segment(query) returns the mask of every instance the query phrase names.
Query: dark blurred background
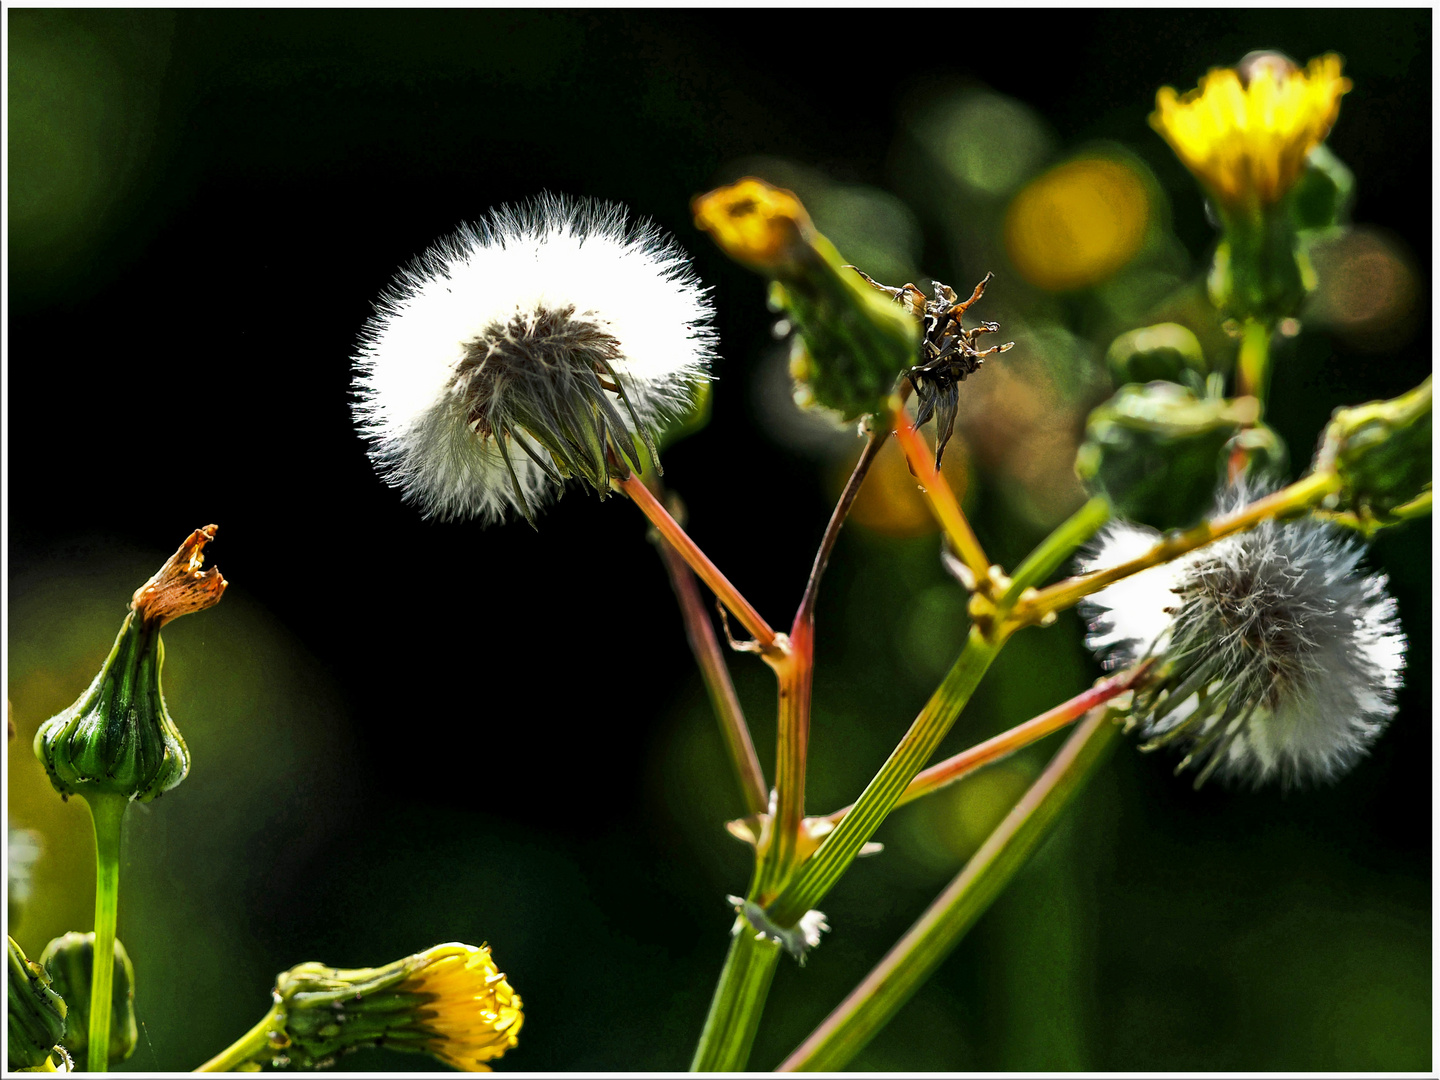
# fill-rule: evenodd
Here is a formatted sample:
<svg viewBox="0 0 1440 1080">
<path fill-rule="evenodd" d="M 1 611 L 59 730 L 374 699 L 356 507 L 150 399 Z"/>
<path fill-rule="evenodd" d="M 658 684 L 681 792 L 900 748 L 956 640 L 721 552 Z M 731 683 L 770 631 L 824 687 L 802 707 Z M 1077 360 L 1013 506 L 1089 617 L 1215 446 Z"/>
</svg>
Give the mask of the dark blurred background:
<svg viewBox="0 0 1440 1080">
<path fill-rule="evenodd" d="M 844 255 L 887 283 L 996 279 L 982 306 L 1019 345 L 972 380 L 948 465 L 989 553 L 1011 566 L 1082 497 L 1070 467 L 1087 411 L 1111 393 L 1103 350 L 1120 331 L 1166 318 L 1192 326 L 1222 371 L 1234 356 L 1199 287 L 1215 239 L 1196 186 L 1146 121 L 1160 85 L 1181 89 L 1255 48 L 1342 53 L 1353 82 L 1329 145 L 1357 176 L 1354 222 L 1315 253 L 1321 280 L 1300 336 L 1278 347 L 1270 416 L 1301 471 L 1332 408 L 1407 390 L 1431 369 L 1431 12 L 730 11 L 673 12 L 9 10 L 8 690 L 19 732 L 8 762 L 10 823 L 39 835 L 29 899 L 11 931 L 32 956 L 61 931 L 90 928 L 93 869 L 86 811 L 53 795 L 27 747 L 39 723 L 74 700 L 106 655 L 130 594 L 194 527 L 219 523 L 211 557 L 233 584 L 220 607 L 168 628 L 167 699 L 195 757 L 185 785 L 131 817 L 119 929 L 136 963 L 142 1040 L 126 1069 L 191 1069 L 262 1015 L 274 973 L 305 960 L 372 966 L 447 939 L 489 944 L 528 1006 L 524 1033 L 500 1070 L 683 1069 L 699 1034 L 750 855 L 721 825 L 742 812 L 666 580 L 635 509 L 574 490 L 530 527 L 428 523 L 376 479 L 350 421 L 350 354 L 373 301 L 397 268 L 462 221 L 544 190 L 619 200 L 675 233 L 715 292 L 721 348 L 710 425 L 668 450 L 666 482 L 687 501 L 693 536 L 775 624 L 787 621 L 857 441 L 791 404 L 761 280 L 727 261 L 688 218 L 691 196 L 750 172 L 796 190 Z M 1296 791 L 1193 790 L 1164 760 L 1121 748 L 1050 841 L 924 988 L 854 1064 L 872 1070 L 1429 1070 L 1431 1061 L 1431 539 L 1428 520 L 1381 535 L 1370 561 L 1389 575 L 1412 650 L 1398 717 L 1368 760 L 1334 786 Z M 821 591 L 809 810 L 822 813 L 854 799 L 953 659 L 965 634 L 964 595 L 939 569 L 938 540 L 899 462 L 878 469 Z M 1058 745 L 1054 739 L 886 822 L 886 853 L 858 864 L 824 905 L 835 929 L 805 969 L 782 965 L 751 1065 L 771 1069 L 841 999 L 961 866 Z M 960 750 L 1079 691 L 1098 675 L 1072 615 L 1013 640 L 941 751 Z M 731 661 L 768 772 L 774 745 L 773 681 L 751 657 Z M 430 1068 L 430 1060 L 370 1050 L 346 1068 Z"/>
</svg>

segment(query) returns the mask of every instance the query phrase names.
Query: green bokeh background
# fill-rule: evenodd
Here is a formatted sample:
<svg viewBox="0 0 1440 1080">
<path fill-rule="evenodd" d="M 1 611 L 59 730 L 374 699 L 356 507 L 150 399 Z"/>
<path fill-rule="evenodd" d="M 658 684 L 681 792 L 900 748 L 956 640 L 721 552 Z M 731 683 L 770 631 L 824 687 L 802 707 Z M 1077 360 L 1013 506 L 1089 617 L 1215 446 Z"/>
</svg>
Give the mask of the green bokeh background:
<svg viewBox="0 0 1440 1080">
<path fill-rule="evenodd" d="M 18 729 L 7 768 L 10 824 L 40 833 L 31 894 L 11 932 L 32 957 L 62 931 L 89 928 L 93 874 L 85 809 L 54 796 L 27 747 L 36 727 L 83 690 L 109 649 L 129 595 L 193 527 L 219 522 L 213 558 L 233 584 L 220 607 L 167 628 L 166 696 L 195 760 L 183 786 L 130 816 L 119 928 L 136 966 L 141 1045 L 124 1069 L 190 1069 L 260 1017 L 274 973 L 304 960 L 373 966 L 448 939 L 489 944 L 527 1004 L 526 1028 L 501 1071 L 680 1069 L 687 1065 L 727 943 L 726 894 L 743 888 L 749 854 L 721 828 L 742 810 L 662 572 L 633 509 L 574 491 L 530 529 L 425 523 L 375 479 L 349 421 L 349 356 L 371 301 L 397 267 L 461 221 L 543 189 L 622 200 L 676 234 L 715 293 L 722 352 L 710 425 L 668 451 L 667 479 L 686 500 L 695 537 L 773 622 L 794 605 L 854 440 L 791 409 L 760 280 L 726 261 L 688 220 L 691 196 L 750 171 L 795 188 L 841 252 L 887 283 L 996 279 L 981 311 L 1021 344 L 974 379 L 951 456 L 968 463 L 967 508 L 989 553 L 1012 566 L 1079 496 L 1068 468 L 1086 411 L 1111 392 L 1102 358 L 1116 332 L 1163 318 L 1189 323 L 1222 369 L 1234 347 L 1205 314 L 1198 285 L 1214 241 L 1197 189 L 1146 122 L 1158 85 L 1182 88 L 1255 47 L 1342 52 L 1354 83 L 1330 145 L 1357 175 L 1356 233 L 1333 251 L 1303 334 L 1278 346 L 1270 420 L 1303 464 L 1331 408 L 1407 390 L 1430 370 L 1431 12 L 608 12 L 9 11 L 8 691 Z M 1161 759 L 1122 750 L 1088 787 L 1053 838 L 854 1067 L 875 1070 L 1429 1070 L 1432 1066 L 1430 530 L 1428 520 L 1382 535 L 1371 561 L 1389 575 L 1412 650 L 1399 716 L 1369 759 L 1336 785 L 1298 791 L 1191 790 Z M 941 571 L 935 534 L 855 527 L 843 537 L 821 596 L 809 811 L 824 812 L 854 799 L 957 653 L 966 628 L 962 591 Z M 824 905 L 834 931 L 804 969 L 781 966 L 751 1064 L 770 1069 L 834 1007 L 953 876 L 1059 743 L 1053 739 L 887 821 L 884 854 L 858 863 Z M 1006 208 L 1029 179 L 1079 153 L 1125 162 L 1149 192 L 1145 242 L 1123 268 L 1087 286 L 1054 293 L 1024 280 L 1003 241 Z M 1098 675 L 1073 614 L 1011 642 L 941 751 L 950 754 L 1079 692 Z M 763 666 L 739 656 L 731 665 L 766 768 L 773 757 L 773 683 Z M 430 1068 L 430 1060 L 371 1050 L 343 1062 L 356 1069 Z"/>
</svg>

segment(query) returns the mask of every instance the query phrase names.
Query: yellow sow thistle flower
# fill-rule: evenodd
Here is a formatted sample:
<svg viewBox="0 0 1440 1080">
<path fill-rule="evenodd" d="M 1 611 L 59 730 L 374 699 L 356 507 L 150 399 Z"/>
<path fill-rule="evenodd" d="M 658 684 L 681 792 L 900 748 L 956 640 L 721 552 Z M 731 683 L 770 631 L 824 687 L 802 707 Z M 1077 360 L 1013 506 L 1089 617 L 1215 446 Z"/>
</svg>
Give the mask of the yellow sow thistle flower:
<svg viewBox="0 0 1440 1080">
<path fill-rule="evenodd" d="M 336 969 L 317 962 L 303 963 L 277 976 L 271 1010 L 249 1033 L 195 1071 L 235 1071 L 265 1066 L 313 1069 L 331 1066 L 342 1055 L 367 1046 L 429 1054 L 461 1071 L 491 1071 L 487 1064 L 516 1046 L 523 1022 L 522 1001 L 491 958 L 489 947 L 444 943 L 379 968 Z"/>
<path fill-rule="evenodd" d="M 1342 59 L 1333 53 L 1312 59 L 1303 71 L 1277 53 L 1248 56 L 1236 69 L 1212 69 L 1194 90 L 1180 96 L 1171 86 L 1160 89 L 1150 122 L 1192 172 L 1224 207 L 1229 209 L 1258 208 L 1275 204 L 1292 188 L 1303 171 L 1307 157 L 1324 140 L 1338 118 L 1340 97 L 1353 87 L 1350 80 L 1341 76 Z"/>
</svg>

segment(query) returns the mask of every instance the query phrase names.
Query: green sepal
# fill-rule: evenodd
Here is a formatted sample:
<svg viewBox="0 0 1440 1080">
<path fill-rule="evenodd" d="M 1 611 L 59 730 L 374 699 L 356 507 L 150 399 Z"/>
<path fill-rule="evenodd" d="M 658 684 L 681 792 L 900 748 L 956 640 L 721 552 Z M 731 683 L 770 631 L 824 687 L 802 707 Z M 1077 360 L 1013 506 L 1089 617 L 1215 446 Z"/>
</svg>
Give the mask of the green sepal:
<svg viewBox="0 0 1440 1080">
<path fill-rule="evenodd" d="M 1344 224 L 1353 198 L 1355 185 L 1354 173 L 1325 145 L 1321 144 L 1311 152 L 1305 168 L 1288 197 L 1287 203 L 1295 228 L 1301 232 L 1328 231 Z"/>
<path fill-rule="evenodd" d="M 792 267 L 783 268 L 771 290 L 771 305 L 785 312 L 797 331 L 791 358 L 791 374 L 797 385 L 797 400 L 803 405 L 819 405 L 835 411 L 846 421 L 883 411 L 900 375 L 917 362 L 922 329 L 920 321 L 845 265 L 831 242 L 815 233 Z"/>
<path fill-rule="evenodd" d="M 159 622 L 141 619 L 129 612 L 110 653 L 91 685 L 70 708 L 44 722 L 35 736 L 34 750 L 56 790 L 63 795 L 117 795 L 145 803 L 181 783 L 189 769 L 189 752 L 166 707 L 160 683 L 164 654 Z"/>
<path fill-rule="evenodd" d="M 67 1031 L 67 1006 L 63 996 L 52 987 L 52 980 L 40 964 L 29 961 L 13 938 L 9 938 L 8 1015 L 8 1067 L 13 1070 L 41 1067 L 50 1059 Z"/>
<path fill-rule="evenodd" d="M 1222 455 L 1223 460 L 1229 461 L 1232 453 L 1237 450 L 1245 454 L 1245 471 L 1247 476 L 1254 478 L 1270 478 L 1289 475 L 1289 451 L 1284 441 L 1275 430 L 1263 423 L 1257 423 L 1252 426 L 1242 428 L 1227 444 Z"/>
<path fill-rule="evenodd" d="M 1427 377 L 1417 388 L 1397 398 L 1335 410 L 1323 436 L 1313 464 L 1315 473 L 1335 472 L 1342 484 L 1331 511 L 1353 515 L 1365 532 L 1409 518 L 1402 508 L 1430 493 L 1432 481 L 1433 409 L 1432 378 Z"/>
<path fill-rule="evenodd" d="M 1212 264 L 1208 282 L 1210 300 L 1225 316 L 1239 320 L 1251 319 L 1271 326 L 1298 313 L 1306 296 L 1316 283 L 1315 273 L 1300 238 L 1287 198 L 1280 203 L 1264 210 L 1231 213 L 1222 210 L 1223 234 Z"/>
<path fill-rule="evenodd" d="M 1127 385 L 1091 413 L 1074 469 L 1090 493 L 1106 495 L 1119 515 L 1163 531 L 1188 527 L 1199 521 L 1212 505 L 1217 484 L 1224 477 L 1227 444 L 1245 427 L 1256 421 L 1256 403 L 1251 398 L 1232 400 L 1198 396 L 1187 388 L 1170 382 L 1154 382 L 1144 385 Z"/>
<path fill-rule="evenodd" d="M 1193 372 L 1203 380 L 1209 369 L 1201 345 L 1194 333 L 1183 325 L 1169 322 L 1135 329 L 1116 337 L 1107 351 L 1106 361 L 1116 385 L 1162 381 L 1181 383 L 1186 382 L 1185 373 Z"/>
<path fill-rule="evenodd" d="M 376 969 L 333 969 L 317 962 L 303 963 L 278 976 L 274 995 L 284 1014 L 284 1030 L 289 1042 L 282 1053 L 298 1068 L 322 1068 L 338 1055 L 363 1047 L 384 1045 L 403 1050 L 424 1050 L 436 1036 L 423 1026 L 424 1008 L 435 996 L 400 988 L 403 983 L 426 964 L 422 957 L 413 956 Z"/>
<path fill-rule="evenodd" d="M 64 1041 L 66 1047 L 78 1061 L 85 1057 L 88 1045 L 89 1012 L 93 971 L 95 933 L 72 932 L 52 940 L 41 955 L 40 962 L 50 976 L 53 988 L 70 1003 L 69 1032 Z M 138 1042 L 138 1028 L 134 1006 L 134 967 L 118 937 L 114 942 L 114 970 L 111 1000 L 111 1019 L 108 1059 L 112 1063 L 130 1058 Z"/>
</svg>

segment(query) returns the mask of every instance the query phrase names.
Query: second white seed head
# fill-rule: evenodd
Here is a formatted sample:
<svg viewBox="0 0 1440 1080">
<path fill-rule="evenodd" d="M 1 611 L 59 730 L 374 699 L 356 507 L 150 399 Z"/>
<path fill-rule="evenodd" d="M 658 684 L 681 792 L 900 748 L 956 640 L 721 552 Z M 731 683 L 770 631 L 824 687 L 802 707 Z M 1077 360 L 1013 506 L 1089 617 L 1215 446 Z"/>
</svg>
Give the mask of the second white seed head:
<svg viewBox="0 0 1440 1080">
<path fill-rule="evenodd" d="M 1384 576 L 1360 570 L 1362 547 L 1337 527 L 1308 520 L 1280 523 L 1272 520 L 1110 585 L 1081 604 L 1091 626 L 1087 644 L 1113 666 L 1130 665 L 1150 654 L 1163 664 L 1161 682 L 1138 696 L 1135 715 L 1151 747 L 1174 743 L 1188 751 L 1181 768 L 1193 761 L 1200 769 L 1196 786 L 1212 773 L 1257 784 L 1278 778 L 1284 785 L 1337 778 L 1354 766 L 1392 719 L 1404 661 L 1405 638 Z M 1082 563 L 1084 572 L 1117 565 L 1141 555 L 1159 540 L 1158 532 L 1121 521 L 1106 528 Z M 1217 510 L 1222 513 L 1240 508 L 1260 493 L 1238 487 L 1223 493 Z"/>
</svg>

